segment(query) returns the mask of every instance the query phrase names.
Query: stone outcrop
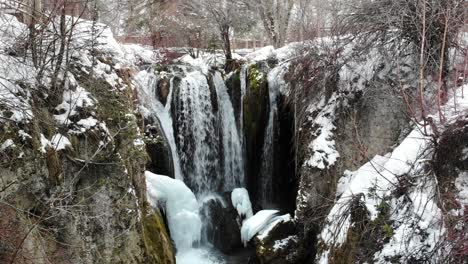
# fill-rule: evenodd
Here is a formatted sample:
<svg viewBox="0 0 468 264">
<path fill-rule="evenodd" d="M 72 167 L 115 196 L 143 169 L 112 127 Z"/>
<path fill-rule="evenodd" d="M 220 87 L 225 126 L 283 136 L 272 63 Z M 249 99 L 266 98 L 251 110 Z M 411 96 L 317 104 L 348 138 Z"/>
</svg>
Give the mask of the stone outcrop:
<svg viewBox="0 0 468 264">
<path fill-rule="evenodd" d="M 303 226 L 304 232 L 301 237 L 302 252 L 309 256 L 303 256 L 306 260 L 314 256 L 316 250 L 315 239 L 321 227 L 322 222 L 334 200 L 337 182 L 346 170 L 355 170 L 377 154 L 386 155 L 408 130 L 408 120 L 405 106 L 397 91 L 393 87 L 393 78 L 397 79 L 395 75 L 389 74 L 384 78 L 380 78 L 380 71 L 375 71 L 373 80 L 365 84 L 366 88 L 364 92 L 360 90 L 343 91 L 344 80 L 333 82 L 328 82 L 329 86 L 317 90 L 311 102 L 318 102 L 325 99 L 326 104 L 334 104 L 335 112 L 333 119 L 334 130 L 332 134 L 336 150 L 339 154 L 338 160 L 333 164 L 324 168 L 313 167 L 306 164 L 307 159 L 312 156 L 313 152 L 309 146 L 318 135 L 313 122 L 320 112 L 310 112 L 301 127 L 301 131 L 298 146 L 298 154 L 300 167 L 298 172 L 300 179 L 297 201 L 296 217 L 299 225 Z M 334 94 L 338 100 L 331 103 L 329 94 Z M 356 77 L 353 83 L 358 83 L 362 77 Z M 392 66 L 387 65 L 379 70 Z"/>
<path fill-rule="evenodd" d="M 256 190 L 258 189 L 261 160 L 265 131 L 265 127 L 267 126 L 269 110 L 269 97 L 268 82 L 266 76 L 269 67 L 259 62 L 259 65 L 255 64 L 250 66 L 248 70 L 247 78 L 246 93 L 243 102 L 243 107 L 244 111 L 243 116 L 244 144 L 246 153 L 245 162 L 246 169 L 245 172 L 247 185 L 252 201 L 256 201 Z"/>
<path fill-rule="evenodd" d="M 160 213 L 147 206 L 144 174 L 146 159 L 146 149 L 137 143 L 142 137 L 139 132 L 137 119 L 133 113 L 131 88 L 117 90 L 106 82 L 77 70 L 74 73 L 79 84 L 87 89 L 92 97 L 99 103 L 92 108 L 80 108 L 74 118 L 81 120 L 89 117 L 97 123 L 76 133 L 67 133 L 68 129 L 73 130 L 76 125 L 74 120 L 66 127 L 57 125 L 53 119 L 53 113 L 42 107 L 41 97 L 36 97 L 33 109 L 36 118 L 31 122 L 21 126 L 21 134 L 17 126 L 3 125 L 0 129 L 0 137 L 10 137 L 15 143 L 15 148 L 1 154 L 0 167 L 0 220 L 0 263 L 175 263 L 174 251 Z M 44 143 L 42 138 L 49 138 L 58 130 L 69 138 L 70 144 L 63 149 L 58 149 Z"/>
<path fill-rule="evenodd" d="M 213 244 L 218 249 L 225 254 L 229 254 L 243 247 L 240 233 L 241 223 L 236 210 L 230 201 L 230 193 L 225 193 L 222 197 L 218 197 L 215 199 L 210 199 L 203 203 L 201 211 L 202 216 L 205 220 L 204 230 L 202 231 L 206 236 L 207 241 Z"/>
</svg>

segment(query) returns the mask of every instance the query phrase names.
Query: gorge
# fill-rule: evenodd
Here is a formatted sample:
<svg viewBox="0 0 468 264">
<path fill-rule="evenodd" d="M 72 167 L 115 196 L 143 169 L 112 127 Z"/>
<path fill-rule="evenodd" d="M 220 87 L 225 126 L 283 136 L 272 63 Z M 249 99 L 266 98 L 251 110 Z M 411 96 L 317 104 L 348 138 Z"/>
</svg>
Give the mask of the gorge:
<svg viewBox="0 0 468 264">
<path fill-rule="evenodd" d="M 216 219 L 212 216 L 227 213 L 234 202 L 231 198 L 231 191 L 241 188 L 247 188 L 243 198 L 255 208 L 272 209 L 291 214 L 294 210 L 294 200 L 297 183 L 293 172 L 285 170 L 294 155 L 290 138 L 283 137 L 284 142 L 279 142 L 280 128 L 284 129 L 283 134 L 292 135 L 292 123 L 280 124 L 280 115 L 289 115 L 278 111 L 279 84 L 278 69 L 270 73 L 267 65 L 257 64 L 246 65 L 226 78 L 226 84 L 221 72 L 202 63 L 193 66 L 195 59 L 188 64 L 172 65 L 168 66 L 166 71 L 155 71 L 156 66 L 152 65 L 137 74 L 135 80 L 146 125 L 146 133 L 154 133 L 151 129 L 156 127 L 157 138 L 163 139 L 156 144 L 160 146 L 156 148 L 148 147 L 150 157 L 158 157 L 150 152 L 166 148 L 165 153 L 171 154 L 165 165 L 158 169 L 150 165 L 149 170 L 156 174 L 166 174 L 183 182 L 195 195 L 198 201 L 200 214 L 193 223 L 190 216 L 184 220 L 204 233 L 199 236 L 192 236 L 191 245 L 198 246 L 208 243 L 228 253 L 241 250 L 240 232 L 243 220 L 234 214 L 229 215 L 232 219 Z M 218 238 L 234 245 L 220 246 L 214 241 L 213 236 L 227 236 Z M 169 226 L 179 254 L 184 254 L 170 226 L 174 224 L 169 221 Z M 163 204 L 162 210 L 170 214 L 169 210 L 183 210 L 175 208 L 165 208 Z M 206 226 L 197 228 L 197 222 L 201 220 Z M 160 160 L 151 159 L 150 163 L 160 163 Z M 237 237 L 240 241 L 230 241 L 231 237 Z M 152 185 L 148 183 L 149 192 L 152 193 Z M 283 181 L 272 182 L 274 177 Z M 152 204 L 158 204 L 156 196 Z M 247 143 L 251 152 L 247 152 Z M 287 174 L 279 175 L 280 171 Z M 177 187 L 173 192 L 178 193 Z M 279 152 L 281 146 L 283 153 Z M 156 177 L 154 185 L 158 182 Z M 175 196 L 171 199 L 179 199 Z"/>
<path fill-rule="evenodd" d="M 465 79 L 448 82 L 444 100 L 437 108 L 433 102 L 439 87 L 433 76 L 419 76 L 416 58 L 385 42 L 384 47 L 372 44 L 362 53 L 360 41 L 323 37 L 307 42 L 291 43 L 281 48 L 268 47 L 234 53 L 235 63 L 230 72 L 223 70 L 224 61 L 220 51 L 201 52 L 196 59 L 188 55 L 170 59 L 162 51 L 136 45 L 118 43 L 106 25 L 78 19 L 70 38 L 67 68 L 54 78 L 54 68 L 36 68 L 29 53 L 20 53 L 27 28 L 12 15 L 0 14 L 0 27 L 5 30 L 0 39 L 0 192 L 0 263 L 159 263 L 163 264 L 206 263 L 287 264 L 304 263 L 462 263 L 466 256 L 467 160 L 467 123 L 468 99 L 464 95 Z M 452 61 L 464 60 L 454 51 Z M 421 119 L 419 106 L 428 114 Z M 427 88 L 420 91 L 421 77 Z"/>
</svg>

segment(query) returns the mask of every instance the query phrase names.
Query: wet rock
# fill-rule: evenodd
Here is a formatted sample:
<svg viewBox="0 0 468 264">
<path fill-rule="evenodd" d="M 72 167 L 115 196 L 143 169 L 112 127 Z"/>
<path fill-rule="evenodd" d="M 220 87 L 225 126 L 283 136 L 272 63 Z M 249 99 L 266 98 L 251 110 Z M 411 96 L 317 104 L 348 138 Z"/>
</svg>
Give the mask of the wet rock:
<svg viewBox="0 0 468 264">
<path fill-rule="evenodd" d="M 231 101 L 234 111 L 234 113 L 238 128 L 240 127 L 240 122 L 241 100 L 241 87 L 240 70 L 236 70 L 226 81 L 226 85 L 228 93 L 230 97 Z"/>
<path fill-rule="evenodd" d="M 261 161 L 265 131 L 265 129 L 268 123 L 269 109 L 269 96 L 268 83 L 266 74 L 266 70 L 264 66 L 255 64 L 250 66 L 248 70 L 246 93 L 243 102 L 244 111 L 243 118 L 244 141 L 246 153 L 246 160 L 245 158 L 246 168 L 245 172 L 246 176 L 247 188 L 251 195 L 251 199 L 255 208 L 257 200 L 257 190 L 260 183 L 257 176 L 260 175 Z"/>
<path fill-rule="evenodd" d="M 299 241 L 298 237 L 294 235 L 296 232 L 294 223 L 291 221 L 283 221 L 285 222 L 280 222 L 273 227 L 269 233 L 263 236 L 261 235 L 255 237 L 256 256 L 262 264 L 280 264 L 297 263 L 298 259 L 298 254 L 297 250 Z"/>
<path fill-rule="evenodd" d="M 166 105 L 168 96 L 170 91 L 170 78 L 166 77 L 162 77 L 158 82 L 157 87 L 157 97 L 163 105 Z"/>
<path fill-rule="evenodd" d="M 165 175 L 172 177 L 174 177 L 174 169 L 171 152 L 171 149 L 165 136 L 156 120 L 154 125 L 147 125 L 145 129 L 145 138 L 146 148 L 149 159 L 146 166 L 147 170 L 148 170 L 156 174 Z"/>
<path fill-rule="evenodd" d="M 240 234 L 241 223 L 236 210 L 232 205 L 230 201 L 229 193 L 224 194 L 226 195 L 205 198 L 201 211 L 202 216 L 205 224 L 203 228 L 207 235 L 206 239 L 222 252 L 226 254 L 232 253 L 234 251 L 243 247 Z"/>
</svg>

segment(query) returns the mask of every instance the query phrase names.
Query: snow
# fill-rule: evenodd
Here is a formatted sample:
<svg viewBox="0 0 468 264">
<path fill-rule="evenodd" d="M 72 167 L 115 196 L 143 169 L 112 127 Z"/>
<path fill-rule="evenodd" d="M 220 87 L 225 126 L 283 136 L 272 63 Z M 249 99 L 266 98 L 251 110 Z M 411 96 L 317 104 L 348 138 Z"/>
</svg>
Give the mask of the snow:
<svg viewBox="0 0 468 264">
<path fill-rule="evenodd" d="M 61 124 L 67 125 L 72 122 L 68 119 L 78 113 L 78 108 L 90 107 L 95 105 L 95 101 L 92 97 L 90 93 L 83 88 L 79 86 L 74 90 L 67 90 L 63 92 L 63 102 L 56 107 L 56 110 L 62 114 L 54 115 L 54 118 Z M 86 122 L 85 125 L 89 125 Z"/>
<path fill-rule="evenodd" d="M 93 117 L 87 117 L 89 118 L 79 120 L 77 123 L 77 125 L 81 126 L 86 129 L 90 129 L 96 126 L 98 122 L 98 120 Z"/>
<path fill-rule="evenodd" d="M 0 115 L 9 120 L 19 123 L 26 123 L 30 121 L 33 116 L 29 102 L 30 96 L 29 92 L 16 85 L 18 81 L 33 85 L 35 82 L 35 75 L 36 71 L 30 62 L 21 58 L 2 54 L 4 52 L 16 52 L 15 50 L 27 34 L 26 26 L 18 21 L 15 17 L 6 14 L 0 13 L 0 30 L 1 34 L 0 41 L 0 71 L 0 109 Z M 0 123 L 5 122 L 0 117 Z M 5 116 L 10 111 L 11 115 Z M 3 113 L 3 110 L 8 110 Z"/>
<path fill-rule="evenodd" d="M 247 244 L 255 235 L 263 230 L 279 212 L 278 210 L 261 210 L 254 215 L 243 222 L 241 230 L 241 239 L 244 245 L 247 246 Z"/>
<path fill-rule="evenodd" d="M 40 139 L 41 147 L 39 149 L 42 153 L 46 153 L 47 148 L 50 148 L 51 146 L 51 144 L 49 140 L 42 134 L 40 135 Z"/>
<path fill-rule="evenodd" d="M 33 115 L 28 100 L 28 96 L 24 97 L 16 95 L 21 93 L 22 89 L 15 85 L 10 81 L 0 79 L 0 104 L 9 110 L 12 114 L 9 116 L 4 116 L 12 121 L 19 122 L 27 121 L 31 120 Z M 0 124 L 2 121 L 0 118 Z"/>
<path fill-rule="evenodd" d="M 145 144 L 143 140 L 144 139 L 138 138 L 136 139 L 135 139 L 133 144 L 138 147 L 145 146 Z"/>
<path fill-rule="evenodd" d="M 16 44 L 19 37 L 26 37 L 27 31 L 27 26 L 19 22 L 16 17 L 11 15 L 5 14 L 0 13 L 0 32 L 2 33 L 2 37 L 0 39 L 0 50 L 8 49 L 8 48 L 12 47 Z"/>
<path fill-rule="evenodd" d="M 68 138 L 61 134 L 55 134 L 50 141 L 52 146 L 56 151 L 65 149 L 67 146 L 71 146 L 71 144 Z"/>
<path fill-rule="evenodd" d="M 464 211 L 466 205 L 467 207 L 468 203 L 468 172 L 462 172 L 457 178 L 455 181 L 455 186 L 458 191 L 457 198 L 461 205 L 461 212 L 458 212 L 462 215 L 468 214 L 468 212 Z"/>
<path fill-rule="evenodd" d="M 18 134 L 21 138 L 24 141 L 28 139 L 29 139 L 33 138 L 23 130 L 19 130 L 18 133 Z"/>
<path fill-rule="evenodd" d="M 11 139 L 6 139 L 8 140 L 4 141 L 0 147 L 0 151 L 4 151 L 9 148 L 14 148 L 15 146 L 14 141 Z"/>
<path fill-rule="evenodd" d="M 375 49 L 371 49 L 369 53 L 366 56 L 364 60 L 348 60 L 345 64 L 340 70 L 339 74 L 340 78 L 340 89 L 345 90 L 349 90 L 353 91 L 364 90 L 368 82 L 372 80 L 375 76 L 376 68 L 382 66 L 382 58 L 379 54 L 379 51 Z M 383 70 L 381 70 L 377 76 L 382 79 L 384 79 L 386 74 L 390 74 L 391 67 L 387 67 Z M 347 46 L 345 53 L 342 57 L 346 57 L 353 52 L 351 46 Z M 399 69 L 403 70 L 404 66 Z"/>
<path fill-rule="evenodd" d="M 142 64 L 150 64 L 157 63 L 160 59 L 160 55 L 150 50 L 139 45 L 131 44 L 125 44 L 127 45 L 122 45 L 123 50 L 125 54 L 124 55 L 125 60 L 126 60 L 132 64 L 137 65 L 144 63 Z"/>
<path fill-rule="evenodd" d="M 410 172 L 412 166 L 424 152 L 427 138 L 422 135 L 419 129 L 414 129 L 407 137 L 392 153 L 390 156 L 383 157 L 378 155 L 353 173 L 349 173 L 339 181 L 349 181 L 340 198 L 336 201 L 327 218 L 326 222 L 328 223 L 323 230 L 320 236 L 323 241 L 327 243 L 338 245 L 342 244 L 345 240 L 348 229 L 350 225 L 350 216 L 345 213 L 347 206 L 352 198 L 357 194 L 364 193 L 366 198 L 365 203 L 367 209 L 370 213 L 371 220 L 375 219 L 378 214 L 377 207 L 381 201 L 379 197 L 384 197 L 393 185 L 397 184 L 397 177 Z M 369 195 L 372 189 L 376 189 L 377 195 Z M 339 225 L 340 221 L 336 220 L 344 217 L 345 221 Z"/>
<path fill-rule="evenodd" d="M 75 23 L 73 38 L 73 44 L 77 49 L 89 46 L 93 43 L 97 52 L 103 53 L 111 55 L 118 60 L 125 58 L 125 53 L 120 44 L 114 38 L 111 30 L 108 26 L 101 23 L 94 23 L 91 21 L 69 17 L 67 17 L 69 23 Z"/>
<path fill-rule="evenodd" d="M 186 55 L 179 59 L 180 62 L 185 63 L 193 67 L 201 72 L 206 75 L 209 71 L 209 67 L 206 61 L 203 60 L 203 58 L 193 58 L 189 55 Z"/>
<path fill-rule="evenodd" d="M 364 194 L 360 199 L 365 205 L 371 220 L 375 220 L 379 213 L 377 209 L 384 198 L 390 206 L 391 215 L 389 220 L 393 233 L 389 242 L 383 244 L 381 250 L 374 255 L 374 263 L 388 263 L 389 258 L 403 261 L 408 258 L 423 259 L 428 255 L 438 250 L 437 245 L 443 239 L 446 231 L 443 224 L 442 211 L 438 206 L 437 195 L 437 180 L 431 175 L 426 175 L 424 165 L 431 156 L 432 152 L 431 137 L 423 134 L 423 127 L 416 126 L 410 134 L 390 153 L 384 156 L 377 156 L 354 172 L 347 171 L 339 181 L 336 196 L 336 201 L 326 219 L 325 226 L 319 236 L 320 241 L 326 246 L 340 246 L 345 241 L 348 230 L 351 224 L 349 212 L 346 211 L 351 199 L 359 194 Z M 461 96 L 461 87 L 454 92 L 451 92 L 449 102 L 442 108 L 448 123 L 453 122 L 462 115 L 466 114 L 468 109 L 468 99 Z M 467 191 L 468 181 L 466 173 L 462 173 L 455 181 L 455 186 L 458 191 L 455 195 L 462 205 L 468 202 L 468 195 Z M 392 192 L 398 184 L 398 177 L 409 177 L 412 184 L 408 189 L 405 196 L 397 197 Z M 328 262 L 329 249 L 317 255 L 317 261 L 324 264 Z M 432 115 L 438 129 L 444 129 L 444 125 L 438 119 L 437 115 Z M 429 263 L 437 263 L 436 258 Z M 432 130 L 428 128 L 429 134 Z"/>
<path fill-rule="evenodd" d="M 271 58 L 277 59 L 279 63 L 285 62 L 293 58 L 299 56 L 302 51 L 305 44 L 306 43 L 294 42 L 286 45 L 280 48 L 276 49 L 272 46 L 266 46 L 261 48 L 257 50 L 248 52 L 244 57 L 247 61 L 252 62 L 266 61 Z"/>
<path fill-rule="evenodd" d="M 292 242 L 296 242 L 298 241 L 298 237 L 294 235 L 290 236 L 287 237 L 287 238 L 275 241 L 274 246 L 273 244 L 273 249 L 276 251 L 282 249 L 283 249 Z"/>
<path fill-rule="evenodd" d="M 245 59 L 252 62 L 265 61 L 270 57 L 274 56 L 274 50 L 275 50 L 273 46 L 267 46 L 250 53 L 245 56 Z"/>
<path fill-rule="evenodd" d="M 268 237 L 270 233 L 278 224 L 292 221 L 291 215 L 290 214 L 286 214 L 284 215 L 276 216 L 273 218 L 271 220 L 268 225 L 259 232 L 257 236 L 260 240 L 263 240 Z"/>
<path fill-rule="evenodd" d="M 288 44 L 287 45 L 277 49 L 274 52 L 279 62 L 283 62 L 284 61 L 289 60 L 301 54 L 302 51 L 304 47 L 305 43 L 297 42 L 293 42 Z"/>
<path fill-rule="evenodd" d="M 328 103 L 323 95 L 322 99 L 318 105 L 312 104 L 307 111 L 311 116 L 318 111 L 318 114 L 315 118 L 309 117 L 309 121 L 313 121 L 313 126 L 317 127 L 313 132 L 313 134 L 316 138 L 309 144 L 309 148 L 312 152 L 311 157 L 304 163 L 308 166 L 320 169 L 322 170 L 330 167 L 335 164 L 339 157 L 339 153 L 336 149 L 334 137 L 334 132 L 336 128 L 333 123 L 335 116 L 335 112 L 338 105 L 338 98 L 335 93 L 329 100 Z"/>
<path fill-rule="evenodd" d="M 42 153 L 46 153 L 48 148 L 52 148 L 56 150 L 57 151 L 65 149 L 67 146 L 71 146 L 69 139 L 65 136 L 61 134 L 55 134 L 49 141 L 42 133 L 40 136 L 40 140 L 41 146 L 39 149 Z"/>
<path fill-rule="evenodd" d="M 245 188 L 237 188 L 232 191 L 231 195 L 231 199 L 233 207 L 236 208 L 237 211 L 239 215 L 242 219 L 247 219 L 253 216 L 252 206 L 251 203 L 248 192 Z"/>
<path fill-rule="evenodd" d="M 160 207 L 165 210 L 170 231 L 171 237 L 173 239 L 179 254 L 183 254 L 192 248 L 192 244 L 199 242 L 201 238 L 201 229 L 202 225 L 199 213 L 199 206 L 196 197 L 192 192 L 182 181 L 165 176 L 156 174 L 146 171 L 145 173 L 147 188 L 148 202 L 155 208 Z"/>
</svg>

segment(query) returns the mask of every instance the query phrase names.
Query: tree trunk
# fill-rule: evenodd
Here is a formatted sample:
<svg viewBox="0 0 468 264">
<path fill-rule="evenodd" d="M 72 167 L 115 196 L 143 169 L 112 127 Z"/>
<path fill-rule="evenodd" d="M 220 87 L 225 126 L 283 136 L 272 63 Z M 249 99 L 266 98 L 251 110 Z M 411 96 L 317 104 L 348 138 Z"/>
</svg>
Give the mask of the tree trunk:
<svg viewBox="0 0 468 264">
<path fill-rule="evenodd" d="M 229 25 L 224 25 L 222 26 L 221 27 L 221 35 L 223 43 L 226 63 L 225 61 L 225 72 L 228 73 L 234 70 L 234 62 L 232 56 L 231 45 L 229 33 L 230 27 Z"/>
</svg>

